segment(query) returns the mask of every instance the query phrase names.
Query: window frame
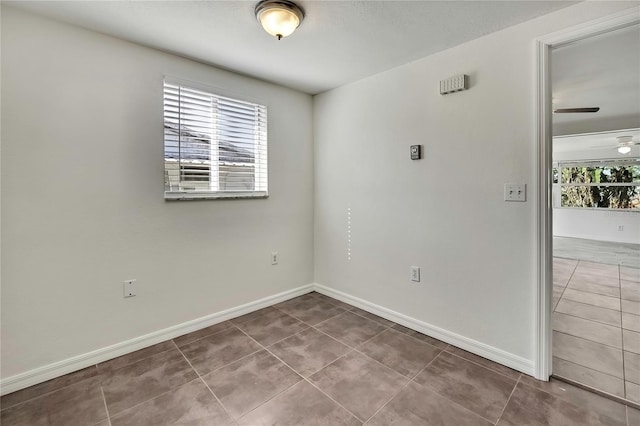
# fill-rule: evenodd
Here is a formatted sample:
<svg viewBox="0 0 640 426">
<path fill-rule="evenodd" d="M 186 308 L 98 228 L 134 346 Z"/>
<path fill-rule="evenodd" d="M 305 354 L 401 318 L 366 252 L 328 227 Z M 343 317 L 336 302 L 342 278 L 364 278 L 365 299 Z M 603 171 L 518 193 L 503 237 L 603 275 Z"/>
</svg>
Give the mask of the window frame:
<svg viewBox="0 0 640 426">
<path fill-rule="evenodd" d="M 629 212 L 640 213 L 640 207 L 636 208 L 594 207 L 566 206 L 562 206 L 562 187 L 640 187 L 640 181 L 636 182 L 586 182 L 582 183 L 578 182 L 563 182 L 563 177 L 562 170 L 566 168 L 597 167 L 603 168 L 608 167 L 633 166 L 633 165 L 640 166 L 640 158 L 633 158 L 618 158 L 591 160 L 582 160 L 560 161 L 552 163 L 552 174 L 551 179 L 554 190 L 553 193 L 553 208 L 603 211 L 620 212 Z M 556 206 L 556 198 L 560 200 Z"/>
<path fill-rule="evenodd" d="M 268 148 L 268 105 L 264 102 L 223 89 L 214 86 L 165 75 L 163 80 L 162 99 L 163 145 L 163 160 L 165 180 L 164 200 L 169 201 L 251 199 L 264 199 L 269 197 L 268 186 Z M 219 177 L 213 185 L 216 186 L 220 184 L 220 166 L 237 167 L 249 164 L 253 165 L 254 185 L 261 187 L 257 190 L 230 190 L 210 189 L 167 190 L 168 184 L 171 189 L 171 180 L 167 166 L 167 161 L 174 161 L 178 164 L 177 169 L 178 178 L 176 183 L 182 186 L 184 172 L 191 168 L 196 169 L 199 163 L 195 159 L 192 167 L 187 166 L 183 171 L 180 164 L 181 159 L 171 160 L 167 158 L 167 126 L 167 115 L 165 93 L 166 85 L 182 87 L 188 90 L 199 91 L 216 98 L 224 98 L 234 102 L 252 104 L 262 109 L 265 119 L 261 129 L 262 135 L 259 141 L 249 147 L 254 151 L 254 162 L 241 164 L 237 162 L 221 161 L 219 151 L 219 138 L 210 138 L 210 144 L 209 177 L 216 173 Z M 211 178 L 204 180 L 192 180 L 194 184 L 207 182 L 211 187 Z M 218 131 L 218 124 L 212 124 L 212 134 Z M 178 129 L 178 138 L 182 137 Z M 265 179 L 259 183 L 257 179 Z M 213 158 L 218 158 L 214 162 Z"/>
</svg>

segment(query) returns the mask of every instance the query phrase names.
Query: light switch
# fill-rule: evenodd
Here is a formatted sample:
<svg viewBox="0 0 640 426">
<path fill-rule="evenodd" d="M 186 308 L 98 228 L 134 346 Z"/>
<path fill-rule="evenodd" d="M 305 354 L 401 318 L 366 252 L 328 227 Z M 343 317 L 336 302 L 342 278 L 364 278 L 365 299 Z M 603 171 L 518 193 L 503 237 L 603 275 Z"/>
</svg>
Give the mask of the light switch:
<svg viewBox="0 0 640 426">
<path fill-rule="evenodd" d="M 504 184 L 504 200 L 509 201 L 526 202 L 526 184 Z"/>
</svg>

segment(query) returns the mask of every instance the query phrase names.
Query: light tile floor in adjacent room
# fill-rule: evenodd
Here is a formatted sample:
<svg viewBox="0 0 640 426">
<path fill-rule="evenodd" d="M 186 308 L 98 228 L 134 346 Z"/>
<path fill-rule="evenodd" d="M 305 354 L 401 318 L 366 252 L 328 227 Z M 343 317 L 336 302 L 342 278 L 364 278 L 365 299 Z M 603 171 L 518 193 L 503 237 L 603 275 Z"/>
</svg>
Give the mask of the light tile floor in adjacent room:
<svg viewBox="0 0 640 426">
<path fill-rule="evenodd" d="M 485 359 L 318 293 L 311 293 L 253 313 L 185 335 L 2 397 L 0 417 L 2 425 L 114 425 L 321 425 L 489 425 L 639 425 L 640 411 L 573 386 L 556 381 L 542 382 Z"/>
<path fill-rule="evenodd" d="M 640 268 L 640 244 L 602 241 L 567 237 L 553 236 L 553 252 L 555 257 L 588 261 L 636 268 Z"/>
<path fill-rule="evenodd" d="M 553 285 L 553 374 L 640 404 L 640 269 L 580 260 L 554 258 Z"/>
</svg>

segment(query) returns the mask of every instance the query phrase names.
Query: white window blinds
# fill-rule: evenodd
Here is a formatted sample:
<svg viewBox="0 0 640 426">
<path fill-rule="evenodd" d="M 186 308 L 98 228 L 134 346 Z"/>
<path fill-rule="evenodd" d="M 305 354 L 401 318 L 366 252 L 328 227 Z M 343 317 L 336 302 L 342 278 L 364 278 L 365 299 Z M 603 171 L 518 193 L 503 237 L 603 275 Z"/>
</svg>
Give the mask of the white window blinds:
<svg viewBox="0 0 640 426">
<path fill-rule="evenodd" d="M 164 148 L 165 170 L 165 199 L 230 198 L 266 197 L 268 193 L 267 148 L 267 110 L 265 106 L 217 95 L 204 91 L 164 81 Z"/>
</svg>

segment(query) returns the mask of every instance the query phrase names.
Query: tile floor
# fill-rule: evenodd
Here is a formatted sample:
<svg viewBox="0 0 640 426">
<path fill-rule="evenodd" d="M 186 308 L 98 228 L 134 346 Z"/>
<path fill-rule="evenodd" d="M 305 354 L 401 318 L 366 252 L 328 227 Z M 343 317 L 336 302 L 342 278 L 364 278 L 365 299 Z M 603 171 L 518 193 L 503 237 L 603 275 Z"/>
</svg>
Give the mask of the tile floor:
<svg viewBox="0 0 640 426">
<path fill-rule="evenodd" d="M 553 371 L 554 375 L 572 380 L 640 404 L 640 269 L 622 266 L 559 258 L 554 258 L 553 288 L 554 296 L 552 321 L 553 331 Z"/>
<path fill-rule="evenodd" d="M 640 268 L 640 244 L 601 241 L 567 237 L 553 236 L 553 250 L 554 256 L 569 259 L 576 259 L 636 268 Z"/>
<path fill-rule="evenodd" d="M 542 382 L 318 293 L 310 294 L 219 324 L 174 339 L 2 397 L 0 419 L 2 425 L 114 425 L 320 425 L 488 425 L 639 425 L 640 411 L 559 381 Z"/>
</svg>

